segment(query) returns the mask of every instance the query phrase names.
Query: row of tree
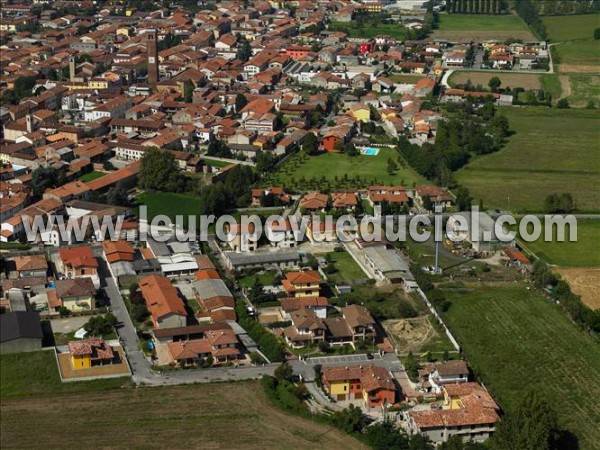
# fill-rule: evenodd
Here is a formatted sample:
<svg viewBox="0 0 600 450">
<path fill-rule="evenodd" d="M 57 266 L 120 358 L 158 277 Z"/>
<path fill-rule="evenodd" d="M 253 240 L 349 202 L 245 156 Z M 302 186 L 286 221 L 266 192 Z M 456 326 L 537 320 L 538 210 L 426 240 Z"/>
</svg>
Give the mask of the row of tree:
<svg viewBox="0 0 600 450">
<path fill-rule="evenodd" d="M 447 7 L 447 13 L 468 14 L 506 14 L 508 11 L 508 5 L 506 0 L 448 0 Z"/>
<path fill-rule="evenodd" d="M 540 289 L 550 288 L 553 295 L 560 304 L 563 309 L 573 321 L 589 330 L 597 333 L 600 332 L 600 310 L 594 311 L 582 302 L 580 297 L 572 293 L 569 284 L 555 275 L 543 260 L 538 260 L 534 263 L 531 278 L 535 286 Z"/>
<path fill-rule="evenodd" d="M 546 27 L 539 15 L 535 3 L 531 0 L 515 0 L 514 8 L 517 13 L 527 24 L 540 39 L 547 39 L 547 32 Z"/>
</svg>

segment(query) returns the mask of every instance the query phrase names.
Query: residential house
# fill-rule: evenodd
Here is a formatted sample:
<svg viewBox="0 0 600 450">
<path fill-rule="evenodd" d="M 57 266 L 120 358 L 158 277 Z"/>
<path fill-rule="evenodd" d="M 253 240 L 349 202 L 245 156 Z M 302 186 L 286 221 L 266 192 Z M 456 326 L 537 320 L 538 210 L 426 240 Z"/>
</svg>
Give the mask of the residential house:
<svg viewBox="0 0 600 450">
<path fill-rule="evenodd" d="M 307 194 L 301 199 L 299 204 L 300 210 L 312 213 L 323 212 L 326 210 L 328 201 L 328 196 L 324 194 L 317 192 L 313 192 Z"/>
<path fill-rule="evenodd" d="M 88 277 L 91 278 L 95 286 L 99 286 L 98 268 L 99 264 L 90 247 L 85 246 L 79 246 L 67 248 L 59 248 L 58 253 L 59 257 L 56 262 L 56 267 L 59 274 L 71 279 Z"/>
<path fill-rule="evenodd" d="M 139 284 L 141 293 L 145 301 L 153 323 L 154 327 L 159 328 L 181 327 L 186 325 L 187 317 L 185 306 L 176 289 L 171 283 L 168 278 L 157 275 L 151 275 L 140 279 Z"/>
<path fill-rule="evenodd" d="M 298 297 L 319 297 L 321 278 L 318 272 L 311 270 L 299 271 L 289 272 L 285 274 L 285 277 L 282 281 L 282 285 L 285 291 L 289 296 Z"/>
<path fill-rule="evenodd" d="M 427 437 L 435 444 L 447 442 L 450 437 L 457 435 L 465 441 L 483 442 L 491 436 L 499 419 L 499 408 L 485 388 L 474 382 L 457 384 L 448 384 L 443 387 L 445 401 L 443 409 L 410 411 L 408 423 L 409 430 L 414 433 L 420 433 Z"/>
<path fill-rule="evenodd" d="M 327 309 L 329 305 L 328 301 L 326 297 L 289 297 L 280 299 L 280 311 L 279 313 L 283 321 L 291 320 L 291 314 L 296 311 L 304 309 L 312 310 L 318 318 L 323 319 L 327 318 Z"/>
<path fill-rule="evenodd" d="M 13 259 L 15 265 L 15 269 L 19 278 L 30 277 L 44 277 L 47 275 L 48 265 L 45 255 L 41 254 L 42 255 L 30 255 L 18 256 Z"/>
<path fill-rule="evenodd" d="M 469 370 L 465 361 L 459 360 L 447 361 L 443 363 L 436 364 L 430 372 L 428 376 L 428 381 L 431 388 L 434 393 L 438 394 L 442 393 L 443 386 L 448 384 L 465 383 L 469 381 Z"/>
<path fill-rule="evenodd" d="M 454 197 L 446 190 L 440 187 L 432 185 L 420 185 L 415 188 L 415 200 L 423 207 L 425 197 L 428 197 L 430 202 L 433 204 L 437 203 L 441 205 L 444 210 L 450 207 L 454 204 Z"/>
<path fill-rule="evenodd" d="M 290 316 L 292 324 L 284 329 L 283 333 L 287 343 L 294 348 L 300 348 L 306 345 L 325 341 L 327 328 L 323 320 L 319 318 L 313 310 L 306 308 L 290 312 Z"/>
<path fill-rule="evenodd" d="M 374 210 L 374 215 L 378 217 L 388 212 L 382 210 L 382 205 L 386 204 L 391 208 L 396 208 L 409 205 L 409 198 L 405 188 L 401 186 L 370 186 L 368 189 L 368 200 Z"/>
<path fill-rule="evenodd" d="M 365 366 L 335 367 L 323 369 L 322 378 L 324 390 L 336 401 L 348 401 L 359 400 L 366 408 L 372 408 L 393 405 L 396 401 L 396 395 L 397 389 L 394 378 L 390 372 L 385 368 L 372 365 Z"/>
<path fill-rule="evenodd" d="M 76 370 L 86 369 L 98 366 L 107 365 L 115 363 L 118 358 L 118 353 L 114 351 L 112 347 L 102 339 L 95 338 L 78 341 L 72 341 L 68 343 L 68 347 L 71 358 L 72 368 Z"/>
<path fill-rule="evenodd" d="M 90 278 L 76 278 L 72 279 L 56 280 L 53 287 L 47 290 L 48 304 L 50 312 L 57 312 L 59 308 L 63 307 L 70 311 L 74 312 L 89 311 L 95 309 L 96 288 Z"/>
<path fill-rule="evenodd" d="M 265 225 L 265 234 L 271 245 L 280 248 L 292 248 L 297 246 L 300 241 L 300 225 L 299 223 L 295 230 L 288 218 L 284 219 L 267 221 Z"/>
<path fill-rule="evenodd" d="M 257 231 L 252 223 L 247 224 L 239 223 L 229 225 L 226 237 L 228 246 L 235 252 L 250 252 L 255 251 L 258 247 L 258 241 L 259 237 Z"/>
</svg>

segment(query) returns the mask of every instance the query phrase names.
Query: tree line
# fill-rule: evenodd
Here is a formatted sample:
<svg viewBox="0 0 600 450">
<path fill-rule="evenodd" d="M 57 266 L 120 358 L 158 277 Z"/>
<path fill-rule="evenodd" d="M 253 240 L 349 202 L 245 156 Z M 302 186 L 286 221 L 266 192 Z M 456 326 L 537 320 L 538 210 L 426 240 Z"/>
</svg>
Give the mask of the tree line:
<svg viewBox="0 0 600 450">
<path fill-rule="evenodd" d="M 517 13 L 527 24 L 540 39 L 547 39 L 547 32 L 546 27 L 538 14 L 537 8 L 532 0 L 515 0 L 515 4 L 514 8 Z"/>
<path fill-rule="evenodd" d="M 448 13 L 455 14 L 506 14 L 508 11 L 508 5 L 506 0 L 448 0 L 447 7 Z"/>
</svg>

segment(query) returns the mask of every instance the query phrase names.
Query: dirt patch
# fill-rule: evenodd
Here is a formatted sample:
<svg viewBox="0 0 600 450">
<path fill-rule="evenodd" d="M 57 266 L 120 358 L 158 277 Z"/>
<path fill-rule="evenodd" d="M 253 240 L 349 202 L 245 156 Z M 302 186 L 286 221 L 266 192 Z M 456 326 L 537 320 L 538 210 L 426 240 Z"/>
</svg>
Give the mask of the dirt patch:
<svg viewBox="0 0 600 450">
<path fill-rule="evenodd" d="M 599 67 L 596 65 L 587 65 L 565 64 L 558 64 L 558 72 L 563 73 L 596 73 L 599 71 Z"/>
<path fill-rule="evenodd" d="M 570 96 L 572 91 L 570 82 L 569 77 L 564 75 L 560 75 L 558 78 L 561 85 L 561 89 L 562 91 L 560 99 L 561 98 L 566 98 Z"/>
<path fill-rule="evenodd" d="M 540 89 L 542 86 L 540 80 L 540 74 L 534 73 L 529 74 L 498 72 L 461 71 L 460 71 L 455 71 L 451 76 L 448 82 L 453 86 L 466 83 L 469 79 L 474 86 L 481 85 L 484 89 L 488 89 L 489 80 L 494 77 L 499 77 L 501 80 L 503 88 L 509 87 L 513 88 L 517 87 L 521 87 L 528 90 L 533 89 Z"/>
<path fill-rule="evenodd" d="M 433 38 L 449 40 L 450 41 L 465 42 L 494 40 L 499 41 L 503 41 L 509 38 L 521 39 L 525 41 L 531 41 L 535 39 L 531 33 L 525 30 L 517 31 L 480 31 L 470 31 L 460 30 L 456 31 L 446 30 L 435 30 L 433 33 Z"/>
<path fill-rule="evenodd" d="M 420 352 L 424 345 L 428 343 L 432 340 L 438 337 L 437 333 L 429 321 L 429 316 L 423 316 L 414 318 L 383 321 L 383 325 L 387 332 L 390 338 L 394 343 L 400 352 Z"/>
<path fill-rule="evenodd" d="M 554 270 L 562 276 L 569 284 L 573 292 L 581 297 L 584 304 L 595 310 L 600 308 L 600 267 L 595 267 L 593 268 L 555 268 Z"/>
</svg>

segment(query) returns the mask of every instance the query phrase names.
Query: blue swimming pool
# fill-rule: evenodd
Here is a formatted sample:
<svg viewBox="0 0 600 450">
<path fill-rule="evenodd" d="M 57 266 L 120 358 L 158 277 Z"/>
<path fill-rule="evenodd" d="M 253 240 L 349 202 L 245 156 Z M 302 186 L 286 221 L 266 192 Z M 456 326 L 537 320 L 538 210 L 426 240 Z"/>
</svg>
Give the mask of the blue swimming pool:
<svg viewBox="0 0 600 450">
<path fill-rule="evenodd" d="M 378 155 L 380 149 L 376 148 L 367 147 L 363 149 L 362 154 L 368 156 L 374 156 Z"/>
</svg>

